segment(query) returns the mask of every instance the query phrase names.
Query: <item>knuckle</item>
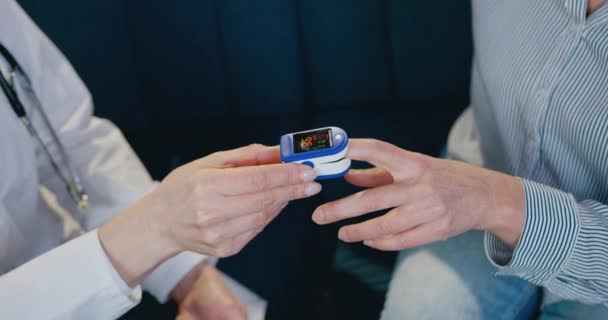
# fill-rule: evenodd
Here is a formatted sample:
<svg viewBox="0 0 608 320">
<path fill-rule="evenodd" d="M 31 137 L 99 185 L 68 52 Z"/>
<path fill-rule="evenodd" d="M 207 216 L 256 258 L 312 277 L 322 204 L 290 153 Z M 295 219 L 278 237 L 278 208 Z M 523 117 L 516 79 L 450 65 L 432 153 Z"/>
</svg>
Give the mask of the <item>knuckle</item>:
<svg viewBox="0 0 608 320">
<path fill-rule="evenodd" d="M 228 151 L 222 150 L 224 151 L 218 151 L 214 153 L 214 155 L 218 160 L 222 160 L 227 158 L 229 154 L 229 151 Z"/>
<path fill-rule="evenodd" d="M 294 186 L 289 188 L 286 195 L 288 198 L 284 200 L 292 200 L 304 197 L 306 194 L 306 187 L 307 186 L 304 185 L 300 186 Z"/>
<path fill-rule="evenodd" d="M 230 241 L 230 243 L 225 248 L 225 252 L 222 252 L 227 256 L 232 256 L 237 254 L 243 249 L 244 245 L 245 244 L 241 244 L 236 240 L 234 239 Z"/>
<path fill-rule="evenodd" d="M 413 152 L 412 154 L 411 152 L 411 157 L 414 162 L 418 166 L 420 171 L 426 171 L 432 167 L 433 161 L 436 160 L 432 157 L 430 157 L 420 153 Z"/>
<path fill-rule="evenodd" d="M 388 161 L 391 163 L 396 163 L 400 161 L 400 150 L 396 148 L 390 148 L 390 145 L 386 145 L 388 146 L 384 146 L 386 153 L 387 151 L 388 157 Z"/>
<path fill-rule="evenodd" d="M 232 248 L 229 247 L 231 246 L 221 246 L 217 248 L 216 248 L 215 252 L 216 254 L 214 255 L 220 258 L 225 258 L 231 256 L 232 254 L 231 255 Z"/>
<path fill-rule="evenodd" d="M 247 182 L 253 189 L 258 190 L 263 190 L 267 188 L 269 181 L 267 175 L 263 174 L 260 172 L 256 173 L 255 173 L 248 176 L 248 182 Z"/>
<path fill-rule="evenodd" d="M 389 219 L 380 219 L 377 225 L 378 230 L 381 234 L 385 234 L 390 232 L 391 230 L 391 223 L 387 220 Z"/>
<path fill-rule="evenodd" d="M 434 198 L 436 195 L 436 189 L 433 183 L 427 179 L 424 180 L 423 179 L 419 185 L 420 193 L 424 196 L 429 196 Z"/>
<path fill-rule="evenodd" d="M 300 177 L 301 169 L 297 166 L 293 165 L 289 165 L 291 166 L 288 166 L 288 172 L 287 170 L 285 179 L 287 184 L 295 184 L 300 183 L 301 179 Z"/>
<path fill-rule="evenodd" d="M 378 206 L 378 204 L 381 200 L 381 198 L 379 194 L 375 192 L 372 192 L 372 190 L 364 190 L 366 191 L 362 191 L 359 195 L 363 207 L 366 212 L 374 212 Z"/>
<path fill-rule="evenodd" d="M 236 255 L 241 252 L 244 247 L 244 245 L 236 245 L 231 248 L 230 247 L 229 255 L 232 256 Z"/>
<path fill-rule="evenodd" d="M 262 211 L 269 207 L 273 206 L 275 202 L 275 197 L 272 191 L 263 191 L 258 197 L 256 201 L 255 206 L 256 211 Z"/>
<path fill-rule="evenodd" d="M 430 213 L 436 214 L 439 215 L 445 215 L 448 209 L 448 207 L 441 197 L 436 194 L 432 195 L 429 195 L 426 203 L 428 208 L 429 208 Z"/>
<path fill-rule="evenodd" d="M 443 240 L 445 240 L 450 236 L 452 223 L 451 219 L 445 219 L 439 224 L 437 232 L 439 237 Z"/>
<path fill-rule="evenodd" d="M 203 241 L 208 244 L 210 245 L 214 245 L 218 243 L 220 239 L 221 235 L 220 234 L 217 230 L 211 229 L 213 230 L 207 230 L 203 235 Z"/>
<path fill-rule="evenodd" d="M 226 158 L 227 160 L 228 154 L 228 152 L 226 151 L 217 151 L 208 156 L 208 158 L 218 163 L 223 163 Z"/>
<path fill-rule="evenodd" d="M 374 149 L 379 150 L 383 148 L 384 146 L 383 142 L 377 139 L 369 139 L 369 143 L 373 148 Z"/>
<path fill-rule="evenodd" d="M 204 197 L 207 193 L 208 192 L 208 188 L 206 184 L 201 182 L 202 181 L 197 181 L 193 186 L 192 190 L 194 198 L 199 198 Z"/>
<path fill-rule="evenodd" d="M 384 143 L 376 139 L 370 139 L 369 142 L 369 151 L 371 151 L 373 153 L 377 154 L 386 150 Z"/>
<path fill-rule="evenodd" d="M 397 245 L 401 248 L 406 248 L 409 246 L 410 242 L 410 241 L 409 237 L 403 236 L 401 236 L 395 241 Z"/>
<path fill-rule="evenodd" d="M 199 229 L 204 228 L 206 227 L 208 223 L 210 218 L 209 215 L 206 210 L 195 210 L 194 213 L 194 226 Z"/>
<path fill-rule="evenodd" d="M 268 217 L 270 214 L 265 212 L 262 212 L 255 214 L 255 219 L 254 226 L 258 227 L 263 226 L 267 223 Z"/>
<path fill-rule="evenodd" d="M 217 179 L 217 172 L 214 170 L 204 170 L 196 175 L 193 175 L 190 179 L 190 184 L 193 194 L 197 197 L 202 197 L 208 194 Z"/>
<path fill-rule="evenodd" d="M 435 206 L 435 211 L 441 215 L 443 215 L 447 213 L 448 209 L 447 205 L 441 200 L 437 200 Z"/>
<path fill-rule="evenodd" d="M 260 226 L 254 230 L 254 232 L 256 235 L 262 232 L 266 228 L 266 224 L 261 226 Z"/>
</svg>

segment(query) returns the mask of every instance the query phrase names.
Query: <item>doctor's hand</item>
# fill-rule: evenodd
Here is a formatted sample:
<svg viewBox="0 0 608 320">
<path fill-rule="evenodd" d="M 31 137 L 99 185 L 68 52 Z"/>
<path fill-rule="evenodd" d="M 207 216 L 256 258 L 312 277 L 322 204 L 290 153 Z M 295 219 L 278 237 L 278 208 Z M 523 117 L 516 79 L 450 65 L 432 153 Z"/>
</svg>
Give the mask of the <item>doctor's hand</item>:
<svg viewBox="0 0 608 320">
<path fill-rule="evenodd" d="M 383 250 L 400 250 L 446 239 L 472 229 L 489 230 L 508 243 L 516 245 L 523 227 L 525 212 L 525 198 L 522 184 L 518 178 L 467 164 L 462 162 L 434 158 L 404 150 L 388 143 L 375 140 L 352 139 L 347 157 L 371 163 L 375 168 L 364 170 L 351 170 L 345 178 L 352 184 L 370 189 L 321 206 L 314 211 L 313 220 L 322 225 L 384 209 L 393 209 L 382 216 L 360 223 L 343 227 L 339 231 L 339 239 L 348 242 L 364 241 L 367 246 Z"/>
<path fill-rule="evenodd" d="M 178 311 L 177 320 L 213 320 L 217 319 L 228 320 L 247 320 L 247 313 L 246 309 L 229 290 L 224 283 L 221 273 L 213 265 L 203 262 L 187 274 L 180 282 L 172 292 L 172 296 L 178 305 Z"/>
<path fill-rule="evenodd" d="M 226 257 L 236 254 L 270 222 L 290 201 L 311 196 L 321 191 L 321 186 L 314 181 L 317 173 L 306 165 L 278 164 L 279 148 L 254 145 L 231 151 L 219 152 L 185 165 L 175 170 L 151 193 L 147 195 L 150 221 L 170 246 L 174 246 L 179 251 L 188 250 L 218 257 Z"/>
<path fill-rule="evenodd" d="M 311 196 L 321 191 L 321 186 L 314 181 L 316 174 L 312 168 L 304 165 L 279 163 L 280 155 L 278 147 L 265 147 L 258 144 L 242 148 L 213 154 L 178 168 L 168 175 L 158 187 L 101 228 L 98 233 L 102 245 L 113 264 L 129 285 L 136 285 L 155 267 L 163 261 L 182 251 L 191 251 L 213 256 L 224 257 L 236 254 L 272 220 L 276 217 L 289 201 Z"/>
</svg>

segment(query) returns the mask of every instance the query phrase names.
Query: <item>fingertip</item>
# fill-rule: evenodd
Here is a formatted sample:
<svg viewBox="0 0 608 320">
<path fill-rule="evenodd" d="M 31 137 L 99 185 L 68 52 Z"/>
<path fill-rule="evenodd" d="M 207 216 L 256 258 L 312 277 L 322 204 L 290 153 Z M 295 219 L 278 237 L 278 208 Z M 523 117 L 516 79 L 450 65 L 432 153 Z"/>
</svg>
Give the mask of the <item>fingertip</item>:
<svg viewBox="0 0 608 320">
<path fill-rule="evenodd" d="M 301 182 L 310 182 L 314 181 L 317 177 L 318 175 L 316 171 L 312 168 L 310 166 L 304 165 L 298 165 L 298 169 L 301 170 L 299 174 Z"/>
<path fill-rule="evenodd" d="M 317 183 L 309 183 L 305 188 L 305 195 L 308 197 L 318 194 L 322 189 L 322 188 L 321 184 Z"/>
<path fill-rule="evenodd" d="M 320 225 L 325 224 L 325 213 L 322 208 L 319 207 L 313 212 L 312 219 L 314 222 Z"/>
<path fill-rule="evenodd" d="M 339 239 L 345 242 L 350 242 L 350 238 L 348 230 L 346 228 L 342 228 L 339 230 L 338 237 Z"/>
</svg>

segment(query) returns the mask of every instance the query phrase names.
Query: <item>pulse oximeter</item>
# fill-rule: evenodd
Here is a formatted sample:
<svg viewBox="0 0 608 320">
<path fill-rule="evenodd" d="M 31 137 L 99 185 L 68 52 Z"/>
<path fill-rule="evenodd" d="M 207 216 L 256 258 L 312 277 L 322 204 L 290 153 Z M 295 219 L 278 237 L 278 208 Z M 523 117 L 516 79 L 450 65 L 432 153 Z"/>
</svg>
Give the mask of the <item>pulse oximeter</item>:
<svg viewBox="0 0 608 320">
<path fill-rule="evenodd" d="M 317 180 L 329 179 L 342 177 L 349 171 L 351 164 L 351 160 L 345 157 L 348 150 L 348 137 L 345 131 L 337 127 L 327 127 L 317 129 L 287 134 L 282 136 L 280 143 L 281 158 L 284 163 L 300 163 L 314 168 L 318 175 Z"/>
</svg>

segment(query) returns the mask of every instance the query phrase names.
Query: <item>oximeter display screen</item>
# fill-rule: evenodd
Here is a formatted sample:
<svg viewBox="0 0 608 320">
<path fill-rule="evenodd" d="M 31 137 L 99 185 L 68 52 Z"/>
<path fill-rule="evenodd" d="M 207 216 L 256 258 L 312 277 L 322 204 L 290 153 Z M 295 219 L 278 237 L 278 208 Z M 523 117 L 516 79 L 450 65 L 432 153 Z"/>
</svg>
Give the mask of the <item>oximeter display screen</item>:
<svg viewBox="0 0 608 320">
<path fill-rule="evenodd" d="M 295 134 L 293 135 L 294 153 L 301 153 L 319 150 L 327 149 L 332 147 L 332 138 L 331 129 L 322 129 L 324 130 L 312 131 Z"/>
</svg>

